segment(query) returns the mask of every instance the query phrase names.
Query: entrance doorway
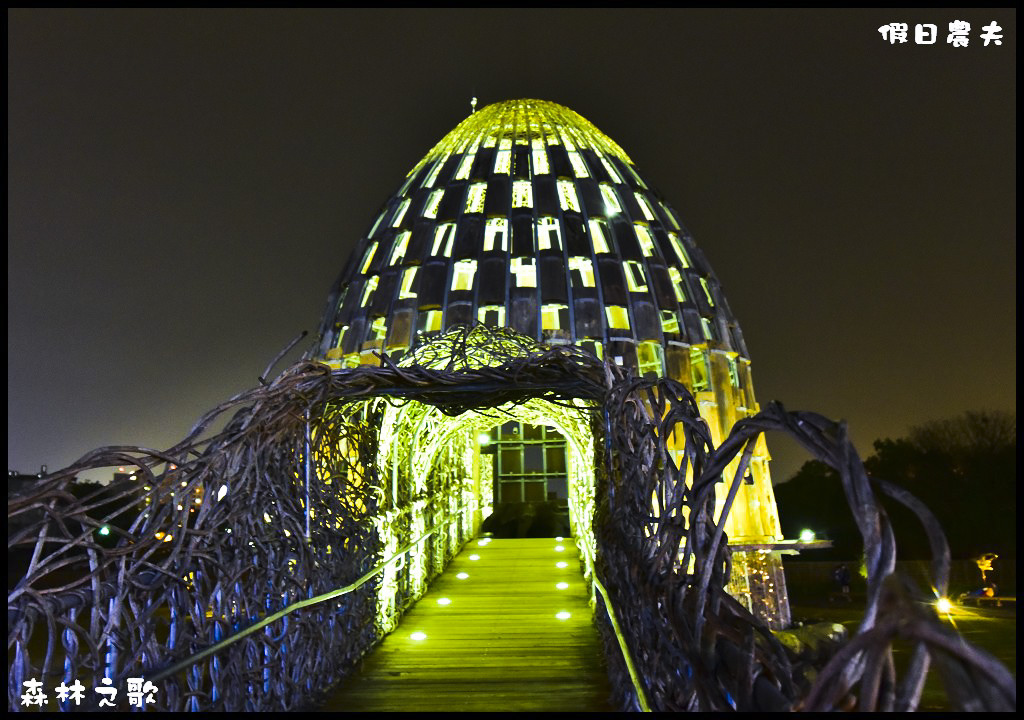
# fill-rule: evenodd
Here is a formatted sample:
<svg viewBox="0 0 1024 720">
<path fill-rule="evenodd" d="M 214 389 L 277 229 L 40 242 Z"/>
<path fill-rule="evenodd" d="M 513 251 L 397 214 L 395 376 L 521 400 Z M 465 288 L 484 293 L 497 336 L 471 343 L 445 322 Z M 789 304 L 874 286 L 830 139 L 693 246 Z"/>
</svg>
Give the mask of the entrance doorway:
<svg viewBox="0 0 1024 720">
<path fill-rule="evenodd" d="M 483 528 L 501 537 L 550 537 L 569 534 L 568 499 L 569 481 L 565 438 L 555 427 L 510 421 L 492 430 L 493 440 L 488 450 L 493 453 L 494 507 L 493 520 Z"/>
</svg>

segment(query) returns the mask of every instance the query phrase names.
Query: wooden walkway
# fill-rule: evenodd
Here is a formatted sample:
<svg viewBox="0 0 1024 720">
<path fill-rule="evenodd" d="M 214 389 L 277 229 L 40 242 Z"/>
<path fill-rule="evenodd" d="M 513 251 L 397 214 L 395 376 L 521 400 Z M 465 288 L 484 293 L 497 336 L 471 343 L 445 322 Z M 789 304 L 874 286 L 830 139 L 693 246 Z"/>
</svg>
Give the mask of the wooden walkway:
<svg viewBox="0 0 1024 720">
<path fill-rule="evenodd" d="M 579 569 L 578 552 L 572 540 L 538 539 L 500 539 L 471 542 L 389 636 L 363 661 L 357 673 L 342 683 L 322 709 L 331 711 L 609 711 L 610 688 L 603 664 L 601 643 L 589 609 L 587 589 Z"/>
</svg>

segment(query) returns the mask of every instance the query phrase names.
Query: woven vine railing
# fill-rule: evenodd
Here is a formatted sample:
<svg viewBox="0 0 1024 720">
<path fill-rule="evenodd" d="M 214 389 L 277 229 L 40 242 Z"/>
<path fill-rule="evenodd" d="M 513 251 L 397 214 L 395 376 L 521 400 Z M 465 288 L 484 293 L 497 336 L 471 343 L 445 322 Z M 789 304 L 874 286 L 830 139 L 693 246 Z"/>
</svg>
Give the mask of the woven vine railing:
<svg viewBox="0 0 1024 720">
<path fill-rule="evenodd" d="M 315 362 L 298 362 L 270 382 L 233 398 L 206 414 L 181 443 L 163 453 L 136 447 L 102 447 L 8 502 L 10 552 L 28 567 L 8 595 L 9 709 L 20 710 L 25 680 L 39 680 L 46 689 L 76 681 L 88 688 L 81 703 L 49 701 L 49 709 L 98 710 L 100 679 L 162 678 L 151 708 L 162 710 L 293 710 L 312 706 L 375 645 L 477 529 L 480 489 L 466 463 L 477 429 L 542 410 L 540 400 L 593 435 L 593 483 L 575 488 L 577 535 L 607 591 L 649 705 L 655 710 L 914 709 L 930 662 L 943 672 L 955 708 L 1015 709 L 1015 681 L 991 656 L 966 644 L 917 601 L 925 595 L 894 574 L 895 541 L 871 485 L 915 509 L 934 545 L 934 587 L 945 590 L 950 555 L 940 528 L 922 505 L 895 486 L 868 479 L 841 425 L 776 406 L 742 422 L 717 450 L 689 392 L 673 380 L 642 381 L 571 346 L 542 346 L 507 330 L 479 326 L 448 332 L 402 361 L 339 371 Z M 725 592 L 731 556 L 721 527 L 760 432 L 787 431 L 817 457 L 838 470 L 865 541 L 869 571 L 868 609 L 858 632 L 821 668 L 795 664 L 767 627 Z M 636 709 L 636 693 L 606 614 L 598 609 L 611 675 L 621 708 Z M 74 478 L 90 469 L 129 466 L 135 479 L 76 494 Z M 909 640 L 916 648 L 909 668 L 898 677 L 891 656 L 895 638 Z M 309 601 L 351 585 L 396 553 L 398 559 L 352 592 L 309 605 Z M 715 496 L 726 492 L 726 509 L 715 522 Z M 245 630 L 284 610 L 291 610 L 253 633 Z M 436 418 L 473 418 L 446 426 Z M 382 427 L 385 418 L 410 427 Z M 230 414 L 222 430 L 209 429 Z M 424 528 L 441 528 L 421 540 Z"/>
</svg>

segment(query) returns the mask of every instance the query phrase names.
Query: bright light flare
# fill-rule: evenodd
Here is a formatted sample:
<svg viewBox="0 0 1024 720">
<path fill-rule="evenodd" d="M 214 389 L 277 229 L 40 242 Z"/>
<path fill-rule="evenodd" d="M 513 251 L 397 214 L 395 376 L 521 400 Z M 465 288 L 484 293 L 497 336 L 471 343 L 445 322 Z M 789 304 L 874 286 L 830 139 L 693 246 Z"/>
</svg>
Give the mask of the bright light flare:
<svg viewBox="0 0 1024 720">
<path fill-rule="evenodd" d="M 799 538 L 801 542 L 806 543 L 810 543 L 815 541 L 816 537 L 815 532 L 809 529 L 805 529 L 800 532 Z"/>
<path fill-rule="evenodd" d="M 936 602 L 936 607 L 940 614 L 950 614 L 952 610 L 952 603 L 948 598 L 944 597 L 940 597 Z"/>
</svg>

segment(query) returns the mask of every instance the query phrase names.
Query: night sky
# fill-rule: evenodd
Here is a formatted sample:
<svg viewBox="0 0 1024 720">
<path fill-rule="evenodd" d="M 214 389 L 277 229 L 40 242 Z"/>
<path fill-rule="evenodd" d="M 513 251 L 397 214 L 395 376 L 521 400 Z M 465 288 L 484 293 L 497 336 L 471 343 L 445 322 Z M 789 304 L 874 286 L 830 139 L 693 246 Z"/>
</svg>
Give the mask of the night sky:
<svg viewBox="0 0 1024 720">
<path fill-rule="evenodd" d="M 746 336 L 758 399 L 848 420 L 860 453 L 869 455 L 874 438 L 902 436 L 911 425 L 981 407 L 1015 411 L 1015 155 L 1015 11 L 917 9 L 856 11 L 347 11 L 8 11 L 8 468 L 29 472 L 63 466 L 100 445 L 134 444 L 163 449 L 177 442 L 204 411 L 253 384 L 270 359 L 304 328 L 315 332 L 329 289 L 350 251 L 412 166 L 469 112 L 472 95 L 487 103 L 521 96 L 552 100 L 580 113 L 622 146 L 645 178 L 675 207 L 711 263 Z M 769 435 L 775 481 L 786 478 L 807 458 L 789 442 Z M 890 46 L 877 30 L 889 22 L 909 22 L 911 42 Z M 953 20 L 971 22 L 970 46 L 956 49 L 944 41 Z M 939 25 L 936 45 L 914 44 L 914 23 Z M 983 46 L 982 27 L 995 20 L 1003 29 L 1002 45 Z"/>
</svg>

